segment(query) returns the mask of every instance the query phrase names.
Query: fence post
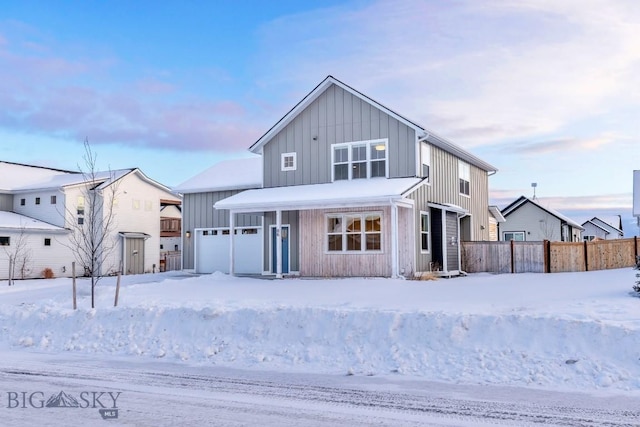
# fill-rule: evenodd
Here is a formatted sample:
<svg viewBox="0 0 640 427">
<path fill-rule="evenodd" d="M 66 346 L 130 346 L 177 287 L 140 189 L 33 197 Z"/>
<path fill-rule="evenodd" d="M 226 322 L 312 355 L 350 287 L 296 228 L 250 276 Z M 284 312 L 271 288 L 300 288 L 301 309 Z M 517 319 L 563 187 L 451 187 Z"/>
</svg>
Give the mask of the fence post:
<svg viewBox="0 0 640 427">
<path fill-rule="evenodd" d="M 637 236 L 634 236 L 634 254 L 636 258 L 635 257 L 634 262 L 637 258 L 638 254 L 638 245 Z"/>
<path fill-rule="evenodd" d="M 514 240 L 510 240 L 510 262 L 511 272 L 512 274 L 515 273 L 515 268 L 514 249 Z"/>
<path fill-rule="evenodd" d="M 545 240 L 543 241 L 544 263 L 544 271 L 545 273 L 549 273 L 551 272 L 551 268 L 550 263 L 551 265 L 550 252 L 550 242 L 549 240 Z"/>
<path fill-rule="evenodd" d="M 583 242 L 584 246 L 584 261 L 585 271 L 589 271 L 588 260 L 588 245 L 586 240 Z"/>
</svg>

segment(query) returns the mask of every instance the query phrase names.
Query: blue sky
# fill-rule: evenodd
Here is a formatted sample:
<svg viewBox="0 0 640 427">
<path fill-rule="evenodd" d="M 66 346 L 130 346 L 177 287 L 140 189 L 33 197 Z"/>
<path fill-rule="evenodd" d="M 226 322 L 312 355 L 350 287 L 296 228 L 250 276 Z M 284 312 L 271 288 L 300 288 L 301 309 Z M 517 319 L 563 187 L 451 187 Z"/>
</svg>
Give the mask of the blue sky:
<svg viewBox="0 0 640 427">
<path fill-rule="evenodd" d="M 491 202 L 502 207 L 521 195 L 532 196 L 531 182 L 537 182 L 537 196 L 550 207 L 580 220 L 597 215 L 623 214 L 627 233 L 638 231 L 631 218 L 633 169 L 640 169 L 640 7 L 635 0 L 368 1 L 109 1 L 0 1 L 0 159 L 75 170 L 81 161 L 83 139 L 88 138 L 102 168 L 139 167 L 149 176 L 171 187 L 180 183 L 222 159 L 248 155 L 247 148 L 329 73 L 410 119 L 451 140 L 498 167 L 499 172 L 490 178 Z"/>
</svg>

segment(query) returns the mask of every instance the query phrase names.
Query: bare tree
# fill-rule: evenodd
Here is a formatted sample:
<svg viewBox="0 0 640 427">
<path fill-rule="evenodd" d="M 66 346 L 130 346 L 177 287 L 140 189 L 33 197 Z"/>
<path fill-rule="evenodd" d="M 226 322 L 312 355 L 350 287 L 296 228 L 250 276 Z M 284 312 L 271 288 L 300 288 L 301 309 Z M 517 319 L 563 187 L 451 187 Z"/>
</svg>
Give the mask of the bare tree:
<svg viewBox="0 0 640 427">
<path fill-rule="evenodd" d="M 544 219 L 539 220 L 540 232 L 541 236 L 546 240 L 552 241 L 556 240 L 556 226 L 553 221 L 547 213 Z"/>
<path fill-rule="evenodd" d="M 28 244 L 28 235 L 26 231 L 26 227 L 22 225 L 20 229 L 20 232 L 14 240 L 14 243 L 8 246 L 4 247 L 4 251 L 9 259 L 10 265 L 9 278 L 16 278 L 16 266 L 19 267 L 20 278 L 23 280 L 30 270 L 29 265 L 32 254 Z"/>
<path fill-rule="evenodd" d="M 116 175 L 113 171 L 99 172 L 96 165 L 97 156 L 91 148 L 89 142 L 85 138 L 84 147 L 83 166 L 78 166 L 84 177 L 84 182 L 79 199 L 74 209 L 70 208 L 67 202 L 66 215 L 71 219 L 70 224 L 71 232 L 68 246 L 73 253 L 79 265 L 84 268 L 85 276 L 91 277 L 91 306 L 95 309 L 95 288 L 101 277 L 106 273 L 115 269 L 117 265 L 106 265 L 118 242 L 113 234 L 115 219 L 114 207 L 118 189 Z"/>
</svg>

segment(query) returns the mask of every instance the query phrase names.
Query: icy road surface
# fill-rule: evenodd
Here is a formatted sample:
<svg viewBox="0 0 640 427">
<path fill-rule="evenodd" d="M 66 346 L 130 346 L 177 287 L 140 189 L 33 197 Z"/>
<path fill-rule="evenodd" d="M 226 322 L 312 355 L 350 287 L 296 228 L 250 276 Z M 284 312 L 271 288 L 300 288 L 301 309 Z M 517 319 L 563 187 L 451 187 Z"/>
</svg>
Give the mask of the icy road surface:
<svg viewBox="0 0 640 427">
<path fill-rule="evenodd" d="M 180 425 L 245 426 L 458 426 L 495 425 L 519 426 L 536 425 L 579 426 L 640 426 L 640 397 L 606 394 L 558 393 L 528 388 L 455 385 L 390 377 L 342 376 L 238 370 L 208 366 L 204 367 L 185 366 L 164 362 L 134 362 L 122 359 L 67 355 L 61 356 L 27 353 L 1 352 L 3 362 L 0 368 L 0 417 L 2 426 L 101 426 L 175 426 Z M 64 396 L 62 407 L 45 407 L 50 396 Z"/>
</svg>

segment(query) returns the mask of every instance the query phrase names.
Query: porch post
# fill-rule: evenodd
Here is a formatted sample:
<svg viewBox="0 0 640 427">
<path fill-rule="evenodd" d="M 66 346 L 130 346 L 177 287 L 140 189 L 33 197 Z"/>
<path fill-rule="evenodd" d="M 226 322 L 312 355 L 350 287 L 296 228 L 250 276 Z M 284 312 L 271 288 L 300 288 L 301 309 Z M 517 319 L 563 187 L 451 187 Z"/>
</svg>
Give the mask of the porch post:
<svg viewBox="0 0 640 427">
<path fill-rule="evenodd" d="M 398 278 L 398 207 L 396 203 L 392 201 L 391 204 L 391 274 L 392 278 Z"/>
<path fill-rule="evenodd" d="M 234 277 L 234 238 L 235 220 L 234 222 L 235 213 L 232 209 L 229 212 L 229 224 L 230 228 L 229 233 L 229 252 L 230 250 L 229 257 L 229 275 Z"/>
<path fill-rule="evenodd" d="M 276 256 L 276 278 L 282 278 L 282 239 L 281 235 L 282 227 L 282 211 L 278 209 L 276 212 L 276 254 L 273 254 L 273 256 Z"/>
</svg>

